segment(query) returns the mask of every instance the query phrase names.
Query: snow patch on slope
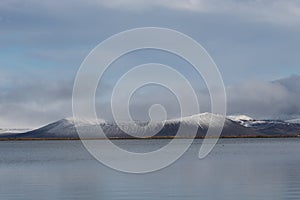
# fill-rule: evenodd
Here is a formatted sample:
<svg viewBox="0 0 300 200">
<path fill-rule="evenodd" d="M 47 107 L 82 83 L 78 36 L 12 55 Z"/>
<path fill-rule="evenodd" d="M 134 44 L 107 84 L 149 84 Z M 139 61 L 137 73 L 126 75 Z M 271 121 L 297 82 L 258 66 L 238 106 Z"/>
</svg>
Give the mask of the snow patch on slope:
<svg viewBox="0 0 300 200">
<path fill-rule="evenodd" d="M 263 123 L 262 121 L 258 121 L 248 116 L 244 115 L 230 115 L 232 116 L 227 116 L 227 118 L 233 121 L 238 123 L 243 126 L 247 127 L 251 127 L 253 124 L 254 123 Z"/>
<path fill-rule="evenodd" d="M 253 121 L 254 119 L 248 116 L 244 115 L 233 115 L 226 117 L 233 121 L 239 122 L 240 121 Z"/>
<path fill-rule="evenodd" d="M 179 118 L 175 119 L 167 120 L 166 119 L 165 124 L 180 123 L 185 125 L 189 125 L 200 126 L 202 129 L 204 125 L 205 126 L 207 127 L 209 125 L 216 127 L 220 125 L 223 120 L 224 122 L 224 116 L 216 114 L 208 113 L 200 113 L 202 114 L 198 114 L 186 117 Z"/>
<path fill-rule="evenodd" d="M 105 124 L 106 122 L 105 120 L 101 119 L 80 119 L 76 118 L 76 119 L 72 117 L 67 118 L 63 119 L 64 121 L 65 119 L 65 123 L 72 124 L 76 124 L 77 126 L 86 125 L 94 125 Z"/>
<path fill-rule="evenodd" d="M 13 133 L 22 133 L 27 132 L 33 130 L 31 129 L 24 129 L 26 128 L 22 129 L 18 129 L 6 128 L 1 128 L 0 130 L 0 134 Z"/>
<path fill-rule="evenodd" d="M 293 119 L 289 120 L 284 121 L 288 123 L 300 124 L 300 119 Z"/>
</svg>

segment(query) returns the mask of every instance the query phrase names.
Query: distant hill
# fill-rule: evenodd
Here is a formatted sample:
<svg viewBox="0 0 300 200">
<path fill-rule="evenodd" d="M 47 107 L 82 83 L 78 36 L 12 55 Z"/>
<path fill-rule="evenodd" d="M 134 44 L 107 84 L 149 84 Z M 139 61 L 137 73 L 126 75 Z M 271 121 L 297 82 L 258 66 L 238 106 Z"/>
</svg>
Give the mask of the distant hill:
<svg viewBox="0 0 300 200">
<path fill-rule="evenodd" d="M 50 139 L 78 139 L 79 137 L 77 131 L 78 129 L 85 134 L 80 136 L 87 139 L 90 138 L 103 138 L 106 136 L 97 134 L 97 131 L 100 126 L 108 138 L 134 138 L 130 135 L 141 137 L 152 137 L 153 133 L 158 133 L 153 137 L 159 137 L 159 138 L 175 136 L 180 125 L 184 127 L 186 131 L 182 137 L 191 137 L 191 131 L 197 129 L 197 137 L 203 137 L 206 135 L 209 125 L 214 129 L 219 127 L 223 118 L 222 116 L 208 113 L 203 113 L 192 116 L 152 123 L 148 126 L 143 126 L 148 123 L 142 122 L 125 122 L 118 125 L 116 123 L 108 122 L 104 120 L 84 120 L 69 118 L 63 119 L 47 125 L 38 129 L 26 132 L 25 133 L 0 135 L 3 138 L 14 138 L 19 139 L 23 138 Z M 300 124 L 293 123 L 275 120 L 258 120 L 242 115 L 238 116 L 230 116 L 226 117 L 224 126 L 221 137 L 258 137 L 281 136 L 296 136 L 300 135 Z M 75 124 L 78 126 L 76 130 Z"/>
</svg>

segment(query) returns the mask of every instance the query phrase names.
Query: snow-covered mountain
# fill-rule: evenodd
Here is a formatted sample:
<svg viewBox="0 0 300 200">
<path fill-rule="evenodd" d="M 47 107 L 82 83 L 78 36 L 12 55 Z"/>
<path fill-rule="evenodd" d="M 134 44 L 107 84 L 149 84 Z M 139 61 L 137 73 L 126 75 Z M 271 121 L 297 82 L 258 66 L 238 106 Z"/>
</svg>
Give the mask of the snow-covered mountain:
<svg viewBox="0 0 300 200">
<path fill-rule="evenodd" d="M 112 138 L 128 138 L 132 135 L 140 137 L 149 137 L 156 133 L 155 136 L 161 137 L 168 136 L 175 136 L 180 125 L 184 127 L 186 133 L 180 136 L 187 137 L 191 136 L 192 131 L 197 130 L 197 136 L 201 137 L 205 136 L 209 125 L 213 128 L 218 128 L 221 124 L 224 116 L 207 113 L 203 113 L 192 116 L 152 123 L 148 126 L 143 126 L 143 123 L 127 122 L 118 125 L 104 120 L 81 120 L 69 118 L 63 119 L 45 126 L 38 129 L 17 135 L 16 137 L 25 138 L 79 138 L 75 126 L 76 123 L 78 129 L 84 133 L 84 138 L 102 138 L 105 136 L 97 134 L 98 126 L 102 128 L 107 137 Z M 252 130 L 248 129 L 236 122 L 226 118 L 222 135 L 225 136 L 230 136 L 253 135 L 256 133 Z"/>
<path fill-rule="evenodd" d="M 180 126 L 184 126 L 185 133 L 183 133 L 182 137 L 190 137 L 195 130 L 197 130 L 197 137 L 203 137 L 206 135 L 209 125 L 213 128 L 219 128 L 221 125 L 223 120 L 225 120 L 224 127 L 222 133 L 222 137 L 240 137 L 273 136 L 296 136 L 300 135 L 300 124 L 299 124 L 276 120 L 257 120 L 247 116 L 243 115 L 223 117 L 224 116 L 208 113 L 203 113 L 186 117 L 157 122 L 149 124 L 145 122 L 125 122 L 118 124 L 112 122 L 108 122 L 104 120 L 86 120 L 69 118 L 63 119 L 47 125 L 38 129 L 18 134 L 0 134 L 0 137 L 21 138 L 47 138 L 70 139 L 75 139 L 79 138 L 77 131 L 78 129 L 82 133 L 81 137 L 86 138 L 104 138 L 104 135 L 99 135 L 98 130 L 100 125 L 105 135 L 110 138 L 130 138 L 134 136 L 137 137 L 150 137 L 155 136 L 160 137 L 175 136 Z M 74 127 L 76 123 L 77 129 Z"/>
<path fill-rule="evenodd" d="M 251 128 L 255 130 L 260 134 L 261 133 L 268 135 L 300 135 L 300 123 L 298 124 L 294 122 L 285 121 L 279 120 L 257 120 L 245 115 L 238 115 L 236 116 L 228 116 L 228 118 L 246 127 Z"/>
</svg>

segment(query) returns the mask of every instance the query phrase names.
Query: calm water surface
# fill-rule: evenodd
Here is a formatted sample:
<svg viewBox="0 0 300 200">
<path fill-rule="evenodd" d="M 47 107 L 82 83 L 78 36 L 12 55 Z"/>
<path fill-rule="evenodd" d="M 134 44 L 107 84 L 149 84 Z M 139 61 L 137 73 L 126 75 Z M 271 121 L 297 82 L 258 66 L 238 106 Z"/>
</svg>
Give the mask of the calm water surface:
<svg viewBox="0 0 300 200">
<path fill-rule="evenodd" d="M 198 160 L 197 154 L 202 141 L 198 139 L 183 157 L 169 167 L 157 172 L 140 175 L 127 174 L 115 171 L 102 165 L 90 156 L 79 141 L 0 141 L 0 200 L 21 199 L 36 199 L 40 200 L 47 199 L 80 200 L 99 199 L 103 200 L 110 199 L 126 199 L 130 200 L 141 199 L 180 199 L 206 199 L 210 200 L 223 199 L 249 200 L 258 199 L 267 200 L 300 199 L 300 139 L 224 139 L 219 142 L 211 154 L 205 160 Z M 136 151 L 145 151 L 158 148 L 167 141 L 163 140 L 125 140 L 116 142 L 122 147 Z"/>
</svg>

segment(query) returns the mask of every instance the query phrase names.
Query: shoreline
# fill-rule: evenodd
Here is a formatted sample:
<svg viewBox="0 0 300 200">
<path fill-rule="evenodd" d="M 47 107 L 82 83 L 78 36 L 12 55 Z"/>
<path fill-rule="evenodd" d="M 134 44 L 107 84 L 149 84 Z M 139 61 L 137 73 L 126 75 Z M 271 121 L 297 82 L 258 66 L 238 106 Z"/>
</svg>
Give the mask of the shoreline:
<svg viewBox="0 0 300 200">
<path fill-rule="evenodd" d="M 158 137 L 138 138 L 128 137 L 120 138 L 116 137 L 106 138 L 0 138 L 0 141 L 34 141 L 53 140 L 58 140 L 56 141 L 63 140 L 108 140 L 106 139 L 113 140 L 146 140 L 165 139 L 204 139 L 205 137 L 206 136 L 189 137 L 182 137 L 164 136 L 156 136 Z M 247 135 L 249 136 L 222 136 L 218 138 L 221 139 L 233 139 L 246 138 L 244 139 L 251 138 L 300 138 L 300 135 L 269 135 L 271 136 L 265 135 L 257 135 L 251 136 Z M 208 137 L 208 139 L 215 139 L 218 137 Z"/>
</svg>

